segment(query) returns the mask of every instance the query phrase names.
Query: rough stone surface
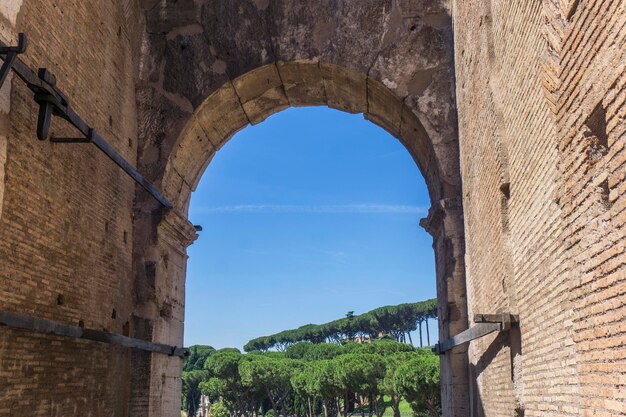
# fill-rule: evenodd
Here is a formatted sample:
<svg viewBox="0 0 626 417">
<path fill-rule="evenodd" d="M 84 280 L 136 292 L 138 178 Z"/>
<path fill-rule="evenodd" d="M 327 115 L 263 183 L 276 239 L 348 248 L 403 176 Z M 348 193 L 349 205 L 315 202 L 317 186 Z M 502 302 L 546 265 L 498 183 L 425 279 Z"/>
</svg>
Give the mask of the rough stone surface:
<svg viewBox="0 0 626 417">
<path fill-rule="evenodd" d="M 451 20 L 444 3 L 417 4 L 413 2 L 376 1 L 363 8 L 361 3 L 318 0 L 306 2 L 236 0 L 231 2 L 152 2 L 145 9 L 147 26 L 142 49 L 138 95 L 140 130 L 139 166 L 175 204 L 182 216 L 186 214 L 190 196 L 212 156 L 237 131 L 250 124 L 257 124 L 272 114 L 291 106 L 323 105 L 354 113 L 361 113 L 402 141 L 424 173 L 433 202 L 439 206 L 444 198 L 457 198 L 460 194 L 459 163 L 453 85 L 453 62 Z M 442 267 L 438 269 L 442 305 L 455 307 L 460 314 L 442 316 L 442 334 L 453 334 L 467 327 L 464 286 L 462 209 L 454 210 L 443 209 L 441 216 L 449 218 L 432 229 Z M 466 360 L 461 353 L 454 365 L 445 358 L 443 366 L 456 379 L 445 389 L 448 407 L 447 415 L 464 415 L 468 407 Z M 160 217 L 152 215 L 151 202 L 140 196 L 139 212 L 135 224 L 136 234 L 155 229 Z M 135 264 L 139 271 L 136 286 L 146 287 L 143 263 L 160 264 L 137 238 Z M 177 386 L 173 383 L 159 390 L 162 396 L 177 397 Z M 168 319 L 158 318 L 149 320 L 154 329 L 167 323 Z M 159 296 L 151 292 L 144 302 L 159 305 Z M 156 386 L 162 377 L 156 372 L 146 384 Z M 185 275 L 171 267 L 165 274 L 178 274 L 182 283 Z M 450 257 L 457 259 L 452 264 L 442 265 Z M 152 358 L 157 361 L 168 367 L 167 360 Z M 182 303 L 182 296 L 172 300 Z M 166 407 L 160 399 L 158 407 Z M 149 240 L 159 240 L 154 234 Z"/>
<path fill-rule="evenodd" d="M 521 327 L 506 334 L 488 336 L 442 355 L 443 416 L 625 416 L 626 225 L 626 6 L 622 0 L 510 0 L 436 0 L 308 1 L 264 0 L 203 1 L 193 0 L 126 0 L 115 2 L 88 2 L 73 0 L 3 0 L 0 4 L 0 40 L 13 43 L 21 30 L 30 36 L 26 63 L 51 69 L 75 109 L 174 203 L 175 210 L 165 210 L 92 146 L 54 144 L 35 140 L 36 108 L 30 91 L 13 76 L 0 91 L 0 308 L 174 345 L 183 341 L 186 249 L 197 236 L 186 216 L 191 194 L 214 154 L 238 131 L 290 106 L 322 105 L 362 115 L 394 135 L 407 148 L 426 179 L 433 207 L 421 224 L 434 238 L 441 339 L 464 331 L 472 314 L 509 311 L 520 315 Z M 0 328 L 0 416 L 179 416 L 182 360 L 90 342 Z M 55 119 L 53 132 L 71 134 L 64 123 Z"/>
</svg>

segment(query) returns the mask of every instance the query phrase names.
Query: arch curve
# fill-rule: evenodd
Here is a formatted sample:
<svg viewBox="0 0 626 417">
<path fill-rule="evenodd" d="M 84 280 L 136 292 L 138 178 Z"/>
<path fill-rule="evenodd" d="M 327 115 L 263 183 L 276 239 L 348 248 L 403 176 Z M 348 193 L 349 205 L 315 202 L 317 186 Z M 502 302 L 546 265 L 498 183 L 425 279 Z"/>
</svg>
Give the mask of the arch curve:
<svg viewBox="0 0 626 417">
<path fill-rule="evenodd" d="M 378 125 L 400 140 L 412 156 L 426 180 L 431 200 L 436 201 L 446 196 L 447 189 L 442 188 L 440 164 L 428 134 L 415 114 L 383 84 L 348 69 L 318 61 L 302 61 L 280 62 L 264 65 L 223 84 L 195 109 L 174 145 L 161 178 L 163 191 L 183 214 L 187 212 L 191 192 L 195 189 L 202 174 L 215 153 L 238 131 L 250 124 L 258 124 L 271 115 L 292 106 L 310 106 L 323 105 L 351 113 L 363 113 L 365 118 Z"/>
</svg>

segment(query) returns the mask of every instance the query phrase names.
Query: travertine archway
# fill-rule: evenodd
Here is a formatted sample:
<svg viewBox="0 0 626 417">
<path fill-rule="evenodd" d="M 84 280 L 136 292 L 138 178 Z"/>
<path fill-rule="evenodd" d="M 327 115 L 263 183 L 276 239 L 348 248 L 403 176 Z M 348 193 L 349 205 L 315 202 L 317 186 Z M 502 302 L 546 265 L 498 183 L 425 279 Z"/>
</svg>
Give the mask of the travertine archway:
<svg viewBox="0 0 626 417">
<path fill-rule="evenodd" d="M 174 203 L 176 209 L 166 214 L 141 193 L 137 195 L 135 222 L 135 313 L 142 336 L 176 345 L 182 343 L 186 248 L 196 236 L 186 217 L 190 195 L 215 152 L 237 131 L 250 124 L 258 124 L 270 115 L 291 106 L 325 105 L 352 113 L 359 113 L 388 131 L 406 146 L 425 178 L 433 205 L 422 225 L 434 236 L 441 338 L 457 333 L 467 327 L 464 268 L 464 245 L 452 59 L 450 18 L 444 2 L 379 1 L 363 9 L 358 3 L 325 1 L 303 3 L 243 1 L 198 3 L 190 1 L 157 3 L 146 10 L 147 31 L 140 74 L 142 81 L 138 89 L 140 134 L 140 167 Z M 135 375 L 132 410 L 138 414 L 145 410 L 145 398 L 150 398 L 147 415 L 171 415 L 178 409 L 181 363 L 176 359 L 136 356 L 134 360 Z M 464 349 L 457 349 L 442 361 L 444 415 L 467 416 L 467 361 Z"/>
<path fill-rule="evenodd" d="M 222 85 L 196 108 L 177 141 L 165 168 L 162 180 L 162 188 L 182 213 L 186 213 L 190 195 L 216 151 L 238 131 L 249 124 L 258 124 L 272 114 L 293 106 L 310 106 L 323 105 L 352 113 L 363 113 L 366 118 L 384 128 L 404 144 L 425 177 L 431 198 L 435 201 L 456 195 L 456 173 L 444 174 L 443 169 L 452 169 L 449 165 L 442 169 L 433 144 L 421 123 L 414 113 L 386 87 L 379 82 L 348 69 L 314 60 L 271 63 L 255 69 Z"/>
</svg>

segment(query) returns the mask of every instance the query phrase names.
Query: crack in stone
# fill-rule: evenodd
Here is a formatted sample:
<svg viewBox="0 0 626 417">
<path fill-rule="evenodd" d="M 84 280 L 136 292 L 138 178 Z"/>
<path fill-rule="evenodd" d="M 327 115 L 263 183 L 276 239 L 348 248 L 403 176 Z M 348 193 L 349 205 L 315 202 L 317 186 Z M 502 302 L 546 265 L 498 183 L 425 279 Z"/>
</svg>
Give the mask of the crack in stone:
<svg viewBox="0 0 626 417">
<path fill-rule="evenodd" d="M 328 108 L 328 96 L 326 86 L 326 80 L 323 75 L 321 60 L 317 59 L 317 67 L 319 72 L 322 88 L 323 88 L 324 102 Z"/>
<path fill-rule="evenodd" d="M 211 147 L 211 150 L 215 152 L 218 151 L 216 147 L 212 142 L 209 135 L 202 123 L 201 124 L 199 120 L 195 111 L 192 115 L 192 118 L 196 124 L 200 127 L 201 130 L 204 134 L 207 140 Z M 189 122 L 190 121 L 186 122 L 189 123 Z M 211 128 L 210 125 L 209 128 Z"/>
<path fill-rule="evenodd" d="M 230 82 L 231 87 L 233 90 L 237 99 L 243 114 L 244 114 L 249 125 L 252 125 L 252 123 L 249 116 L 245 110 L 242 100 L 237 91 L 231 78 L 227 74 L 228 80 L 229 84 Z"/>
<path fill-rule="evenodd" d="M 289 107 L 292 107 L 293 106 L 289 97 L 287 94 L 280 70 L 279 65 L 278 67 L 277 62 L 276 60 L 273 64 L 275 67 L 281 84 L 280 85 L 284 95 L 287 100 Z"/>
</svg>

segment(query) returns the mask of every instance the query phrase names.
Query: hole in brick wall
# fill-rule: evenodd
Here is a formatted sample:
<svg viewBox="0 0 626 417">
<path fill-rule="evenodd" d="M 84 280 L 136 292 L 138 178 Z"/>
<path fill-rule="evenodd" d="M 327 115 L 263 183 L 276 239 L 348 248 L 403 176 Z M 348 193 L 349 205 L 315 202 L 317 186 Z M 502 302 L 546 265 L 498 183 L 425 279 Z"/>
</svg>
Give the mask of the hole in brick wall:
<svg viewBox="0 0 626 417">
<path fill-rule="evenodd" d="M 123 326 L 122 332 L 124 336 L 130 336 L 130 325 L 129 321 L 126 321 Z"/>
<path fill-rule="evenodd" d="M 173 309 L 171 305 L 168 303 L 164 303 L 161 308 L 159 314 L 160 312 L 160 316 L 164 318 L 171 318 L 173 313 Z"/>
<path fill-rule="evenodd" d="M 127 231 L 124 231 L 123 234 L 123 241 L 126 245 L 127 241 Z"/>
<path fill-rule="evenodd" d="M 500 189 L 506 199 L 510 199 L 510 183 L 506 182 L 502 184 L 501 183 Z"/>
<path fill-rule="evenodd" d="M 64 296 L 62 294 L 58 294 L 56 299 L 57 305 L 63 305 L 64 303 Z"/>
<path fill-rule="evenodd" d="M 121 37 L 122 33 L 122 29 L 120 25 L 118 28 L 117 36 L 120 37 Z"/>
<path fill-rule="evenodd" d="M 156 263 L 151 261 L 147 261 L 149 262 L 145 262 L 145 275 L 147 283 L 153 288 L 155 288 L 156 282 Z"/>
<path fill-rule="evenodd" d="M 109 126 L 112 127 L 113 125 L 113 120 L 112 116 L 109 116 Z"/>
<path fill-rule="evenodd" d="M 601 202 L 606 209 L 609 209 L 612 205 L 609 199 L 610 190 L 608 182 L 608 180 L 605 180 L 600 184 Z"/>
<path fill-rule="evenodd" d="M 105 228 L 105 232 L 108 232 L 109 228 L 109 222 L 107 221 L 105 221 L 104 228 Z"/>
<path fill-rule="evenodd" d="M 84 328 L 84 322 L 83 320 L 79 320 L 78 326 L 82 328 Z"/>
<path fill-rule="evenodd" d="M 116 309 L 112 309 L 111 319 L 112 317 L 112 319 L 116 319 L 117 318 L 117 314 Z"/>
<path fill-rule="evenodd" d="M 603 149 L 604 149 L 605 153 L 608 152 L 608 139 L 606 117 L 606 111 L 602 103 L 599 103 L 594 109 L 589 116 L 585 123 L 585 125 L 589 130 L 591 134 L 597 138 L 597 145 Z"/>
<path fill-rule="evenodd" d="M 414 32 L 416 29 L 417 28 L 416 25 L 413 25 L 408 29 L 412 32 Z"/>
<path fill-rule="evenodd" d="M 572 0 L 570 4 L 568 11 L 567 9 L 566 18 L 569 22 L 570 21 L 578 9 L 580 4 L 580 0 Z"/>
<path fill-rule="evenodd" d="M 133 142 L 131 138 L 128 138 L 128 146 L 132 148 L 133 144 Z"/>
</svg>

